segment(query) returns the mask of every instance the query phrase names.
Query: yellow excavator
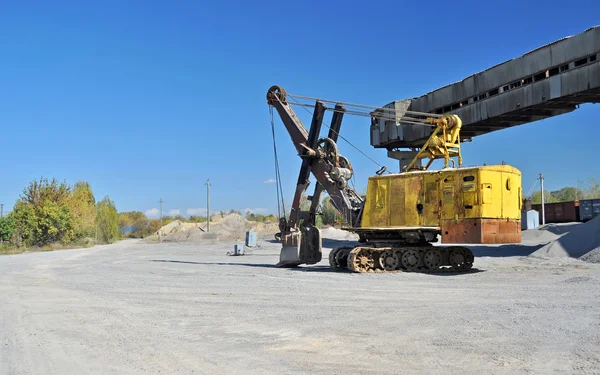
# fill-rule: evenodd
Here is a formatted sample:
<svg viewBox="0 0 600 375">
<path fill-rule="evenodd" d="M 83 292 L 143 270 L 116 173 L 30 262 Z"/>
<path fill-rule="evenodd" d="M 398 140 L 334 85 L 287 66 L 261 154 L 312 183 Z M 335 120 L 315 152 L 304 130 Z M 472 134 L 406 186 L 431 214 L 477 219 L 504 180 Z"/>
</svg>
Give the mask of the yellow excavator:
<svg viewBox="0 0 600 375">
<path fill-rule="evenodd" d="M 272 86 L 267 93 L 267 104 L 277 111 L 302 159 L 302 163 L 289 217 L 280 219 L 278 236 L 282 243 L 279 266 L 294 267 L 304 264 L 316 264 L 322 260 L 322 246 L 321 233 L 316 224 L 321 195 L 325 191 L 329 194 L 331 202 L 343 217 L 346 224 L 342 229 L 358 234 L 359 246 L 334 248 L 329 255 L 329 264 L 336 271 L 347 269 L 354 272 L 436 272 L 447 268 L 461 273 L 470 270 L 475 262 L 472 252 L 464 246 L 432 246 L 440 237 L 443 244 L 521 243 L 521 209 L 522 195 L 520 170 L 506 164 L 463 168 L 460 146 L 461 119 L 455 115 L 441 115 L 406 111 L 397 114 L 394 109 L 363 106 L 316 99 L 314 105 L 301 104 L 297 99 L 306 97 L 288 95 L 282 87 Z M 431 126 L 431 136 L 416 150 L 416 155 L 401 173 L 386 174 L 384 167 L 368 180 L 366 196 L 362 197 L 348 183 L 354 174 L 350 161 L 339 153 L 337 142 L 344 114 L 365 114 L 355 109 L 346 109 L 345 105 L 369 109 L 371 122 L 392 120 L 417 126 Z M 293 109 L 292 104 L 314 107 L 311 125 L 308 131 Z M 317 181 L 308 210 L 301 210 L 301 200 L 308 187 L 311 173 Z M 319 138 L 324 116 L 326 110 L 333 110 L 328 136 Z M 444 159 L 444 169 L 428 170 L 432 163 L 439 159 Z M 429 159 L 425 166 L 421 166 L 422 159 Z M 333 109 L 328 108 L 325 103 L 334 103 Z"/>
</svg>

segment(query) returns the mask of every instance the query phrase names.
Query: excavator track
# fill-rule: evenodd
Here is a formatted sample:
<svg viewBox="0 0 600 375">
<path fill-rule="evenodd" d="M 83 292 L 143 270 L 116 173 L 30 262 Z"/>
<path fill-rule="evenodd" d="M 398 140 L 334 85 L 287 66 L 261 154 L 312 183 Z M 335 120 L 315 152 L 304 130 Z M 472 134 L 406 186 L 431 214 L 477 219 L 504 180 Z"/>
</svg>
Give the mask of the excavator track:
<svg viewBox="0 0 600 375">
<path fill-rule="evenodd" d="M 472 252 L 468 248 L 458 246 L 446 247 L 422 246 L 384 247 L 372 247 L 358 246 L 354 248 L 337 248 L 332 250 L 329 257 L 332 268 L 337 271 L 347 269 L 353 272 L 364 273 L 375 272 L 379 273 L 388 272 L 414 272 L 431 273 L 449 269 L 455 272 L 468 272 L 472 267 L 474 259 Z"/>
</svg>

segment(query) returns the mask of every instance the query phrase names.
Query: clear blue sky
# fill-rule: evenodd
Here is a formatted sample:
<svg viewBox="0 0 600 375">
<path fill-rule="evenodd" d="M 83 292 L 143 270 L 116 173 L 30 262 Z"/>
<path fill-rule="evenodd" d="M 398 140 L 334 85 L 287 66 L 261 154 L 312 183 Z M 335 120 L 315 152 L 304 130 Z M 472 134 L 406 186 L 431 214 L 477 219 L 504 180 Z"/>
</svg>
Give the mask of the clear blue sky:
<svg viewBox="0 0 600 375">
<path fill-rule="evenodd" d="M 73 183 L 80 179 L 90 182 L 98 199 L 109 194 L 121 211 L 153 209 L 163 197 L 164 211 L 206 208 L 204 181 L 212 179 L 212 209 L 260 209 L 271 211 L 276 207 L 275 184 L 263 183 L 274 177 L 270 127 L 265 95 L 270 85 L 279 84 L 292 93 L 380 106 L 397 99 L 417 96 L 569 35 L 573 35 L 599 23 L 600 1 L 423 1 L 409 2 L 387 1 L 352 2 L 340 1 L 219 2 L 197 1 L 121 1 L 86 2 L 58 1 L 4 2 L 0 16 L 0 123 L 2 128 L 0 201 L 9 211 L 28 181 L 41 176 L 53 177 Z M 476 138 L 463 149 L 465 165 L 507 162 L 523 171 L 523 188 L 527 191 L 542 170 L 549 190 L 576 184 L 577 179 L 600 178 L 600 154 L 595 144 L 600 137 L 600 105 L 586 105 L 574 113 Z M 397 171 L 397 163 L 369 146 L 369 119 L 346 117 L 342 133 L 379 162 Z M 277 122 L 284 192 L 290 200 L 300 164 L 281 122 Z M 377 167 L 343 143 L 340 150 L 354 162 L 357 186 L 362 189 Z"/>
</svg>

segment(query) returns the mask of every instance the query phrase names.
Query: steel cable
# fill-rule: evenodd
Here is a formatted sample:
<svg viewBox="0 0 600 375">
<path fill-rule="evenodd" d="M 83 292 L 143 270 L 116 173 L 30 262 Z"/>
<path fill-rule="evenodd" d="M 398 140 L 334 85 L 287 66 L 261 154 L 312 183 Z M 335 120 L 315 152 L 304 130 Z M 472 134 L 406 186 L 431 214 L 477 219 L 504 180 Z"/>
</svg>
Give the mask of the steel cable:
<svg viewBox="0 0 600 375">
<path fill-rule="evenodd" d="M 323 122 L 320 123 L 331 130 L 336 134 L 343 140 L 375 164 L 381 168 L 385 168 L 387 169 L 388 168 L 380 164 L 361 150 L 356 146 L 349 141 L 344 137 L 337 132 L 332 130 L 328 125 Z M 308 113 L 312 115 L 312 114 L 309 110 L 295 99 L 295 97 L 291 97 L 292 100 L 301 105 L 301 107 L 305 109 Z M 390 173 L 389 170 L 388 173 Z"/>
<path fill-rule="evenodd" d="M 277 195 L 278 215 L 278 219 L 281 219 L 282 215 L 281 207 L 283 207 L 283 216 L 286 216 L 285 204 L 281 182 L 280 174 L 280 170 L 278 162 L 278 156 L 276 144 L 275 131 L 273 112 L 273 107 L 270 106 L 269 108 L 273 142 L 274 156 L 276 185 Z"/>
</svg>

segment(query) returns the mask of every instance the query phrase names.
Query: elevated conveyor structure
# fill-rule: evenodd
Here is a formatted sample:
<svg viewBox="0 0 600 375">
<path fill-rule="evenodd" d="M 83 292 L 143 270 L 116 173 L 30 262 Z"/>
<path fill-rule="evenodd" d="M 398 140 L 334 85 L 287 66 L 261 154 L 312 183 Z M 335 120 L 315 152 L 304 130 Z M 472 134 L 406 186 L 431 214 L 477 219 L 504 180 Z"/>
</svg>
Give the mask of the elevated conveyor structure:
<svg viewBox="0 0 600 375">
<path fill-rule="evenodd" d="M 401 113 L 405 110 L 439 114 L 457 114 L 462 120 L 461 140 L 468 140 L 474 137 L 494 131 L 543 119 L 570 112 L 576 109 L 582 103 L 600 103 L 600 26 L 591 28 L 580 34 L 562 39 L 529 52 L 524 55 L 468 77 L 459 82 L 440 88 L 418 98 L 394 101 L 384 107 L 395 109 L 395 113 Z M 402 123 L 401 118 L 393 121 L 373 117 L 371 128 L 371 145 L 377 148 L 388 148 L 390 157 L 399 158 L 403 152 L 395 152 L 396 149 L 421 147 L 432 132 L 431 128 Z"/>
</svg>

